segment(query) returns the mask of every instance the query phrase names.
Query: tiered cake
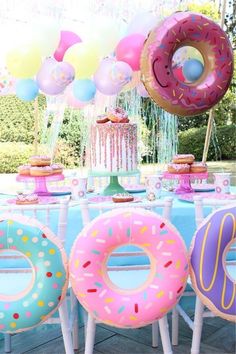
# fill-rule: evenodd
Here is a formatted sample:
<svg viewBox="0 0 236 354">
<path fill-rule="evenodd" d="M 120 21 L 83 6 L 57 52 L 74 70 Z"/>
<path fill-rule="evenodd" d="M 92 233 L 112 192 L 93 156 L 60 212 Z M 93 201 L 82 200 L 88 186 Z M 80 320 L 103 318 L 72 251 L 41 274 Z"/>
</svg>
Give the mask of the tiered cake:
<svg viewBox="0 0 236 354">
<path fill-rule="evenodd" d="M 137 124 L 128 122 L 126 123 L 117 122 L 110 120 L 108 114 L 108 120 L 104 123 L 99 123 L 105 119 L 97 120 L 97 123 L 93 124 L 91 128 L 91 142 L 90 165 L 92 173 L 97 174 L 111 174 L 115 175 L 124 174 L 137 171 Z"/>
</svg>

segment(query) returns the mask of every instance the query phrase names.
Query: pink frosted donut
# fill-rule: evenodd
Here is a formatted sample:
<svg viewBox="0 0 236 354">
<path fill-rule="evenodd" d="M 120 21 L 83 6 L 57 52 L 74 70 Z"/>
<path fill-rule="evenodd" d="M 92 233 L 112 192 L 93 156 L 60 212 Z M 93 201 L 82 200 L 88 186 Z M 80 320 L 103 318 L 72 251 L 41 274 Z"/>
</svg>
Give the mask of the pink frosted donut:
<svg viewBox="0 0 236 354">
<path fill-rule="evenodd" d="M 195 116 L 208 110 L 218 102 L 223 97 L 229 86 L 233 73 L 233 51 L 229 40 L 226 34 L 219 25 L 201 14 L 186 12 L 176 12 L 167 18 L 151 32 L 145 43 L 141 58 L 141 69 L 143 82 L 148 92 L 155 102 L 168 112 L 182 116 Z M 172 58 L 177 49 L 184 46 L 190 46 L 196 48 L 201 54 L 204 60 L 204 70 L 200 78 L 196 81 L 190 84 L 179 81 L 175 76 L 172 69 Z"/>
<path fill-rule="evenodd" d="M 148 324 L 164 316 L 178 301 L 185 287 L 188 274 L 188 264 L 186 247 L 178 231 L 167 221 L 155 213 L 142 209 L 127 208 L 122 210 L 114 210 L 103 214 L 96 218 L 84 228 L 75 241 L 70 255 L 69 268 L 72 287 L 78 299 L 85 308 L 95 319 L 116 327 L 140 327 Z M 110 281 L 107 272 L 106 263 L 113 250 L 120 246 L 130 244 L 142 247 L 150 258 L 150 272 L 147 280 L 142 286 L 131 290 L 121 289 Z"/>
<path fill-rule="evenodd" d="M 230 277 L 226 270 L 226 264 L 225 263 L 226 255 L 229 250 L 231 245 L 235 242 L 236 234 L 236 207 L 234 206 L 215 211 L 203 222 L 193 238 L 190 249 L 190 274 L 195 291 L 203 303 L 215 314 L 231 321 L 236 321 L 236 283 L 234 279 Z"/>
</svg>

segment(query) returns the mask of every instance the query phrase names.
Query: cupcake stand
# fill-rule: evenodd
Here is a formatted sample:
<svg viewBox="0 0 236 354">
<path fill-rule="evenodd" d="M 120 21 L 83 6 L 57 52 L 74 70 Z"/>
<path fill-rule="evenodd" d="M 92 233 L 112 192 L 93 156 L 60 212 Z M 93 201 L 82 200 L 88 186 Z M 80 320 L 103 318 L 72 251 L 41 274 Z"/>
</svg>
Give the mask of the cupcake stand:
<svg viewBox="0 0 236 354">
<path fill-rule="evenodd" d="M 70 194 L 70 190 L 68 188 L 66 189 L 63 187 L 57 187 L 56 190 L 51 191 L 49 190 L 48 189 L 47 183 L 50 182 L 55 182 L 62 181 L 64 180 L 64 176 L 61 172 L 61 174 L 57 174 L 46 176 L 39 176 L 17 175 L 16 179 L 18 182 L 31 183 L 33 182 L 35 186 L 33 193 L 38 195 L 39 196 L 53 196 L 66 195 Z"/>
<path fill-rule="evenodd" d="M 191 182 L 195 180 L 200 180 L 207 179 L 208 177 L 208 172 L 200 173 L 194 173 L 178 174 L 166 172 L 163 173 L 163 178 L 168 179 L 176 179 L 179 181 L 179 185 L 178 186 L 175 190 L 175 193 L 179 194 L 190 193 L 194 192 L 194 190 L 191 185 Z"/>
</svg>

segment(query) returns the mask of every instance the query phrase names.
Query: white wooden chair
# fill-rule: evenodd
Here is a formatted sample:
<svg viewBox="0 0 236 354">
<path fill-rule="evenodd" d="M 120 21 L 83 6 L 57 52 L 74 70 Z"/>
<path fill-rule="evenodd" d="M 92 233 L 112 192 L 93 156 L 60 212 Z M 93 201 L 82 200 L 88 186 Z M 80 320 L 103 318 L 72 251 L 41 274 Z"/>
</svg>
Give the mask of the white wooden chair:
<svg viewBox="0 0 236 354">
<path fill-rule="evenodd" d="M 0 206 L 0 213 L 7 213 L 27 215 L 39 220 L 43 224 L 52 229 L 52 224 L 53 222 L 53 227 L 56 231 L 55 233 L 63 244 L 65 243 L 68 211 L 68 200 L 62 199 L 59 204 L 54 204 L 42 205 L 38 204 L 30 205 L 21 205 L 9 204 L 9 206 Z M 65 298 L 58 310 L 59 314 L 59 317 L 51 317 L 43 324 L 60 324 L 61 326 L 65 349 L 66 354 L 74 354 L 73 346 L 74 344 L 74 349 L 78 349 L 78 323 L 73 323 L 73 330 L 69 329 L 71 328 L 68 315 L 67 303 Z M 5 334 L 5 352 L 7 353 L 11 352 L 11 334 Z M 21 274 L 23 278 L 26 273 L 25 266 L 19 269 L 15 263 L 16 269 L 13 265 L 10 273 Z M 71 312 L 76 311 L 76 306 L 77 300 L 74 295 L 72 289 L 70 289 L 71 308 Z M 14 258 L 14 263 L 16 258 L 23 258 L 23 257 L 10 254 L 9 255 L 0 253 L 0 260 Z M 0 272 L 3 273 L 9 271 L 2 266 Z M 73 332 L 73 338 L 74 342 L 72 344 L 72 339 L 71 332 Z M 26 270 L 30 272 L 31 268 Z M 76 314 L 74 318 L 77 318 Z"/>
<path fill-rule="evenodd" d="M 158 213 L 161 213 L 164 218 L 170 220 L 172 205 L 172 198 L 167 198 L 164 200 L 158 200 L 153 202 L 149 202 L 125 203 L 115 203 L 112 202 L 108 203 L 102 203 L 96 204 L 88 203 L 88 200 L 84 199 L 79 202 L 80 205 L 82 218 L 84 227 L 92 220 L 91 213 L 92 211 L 96 210 L 99 215 L 105 211 L 107 211 L 116 208 L 122 208 L 126 207 L 137 208 L 144 208 L 154 210 Z M 170 340 L 168 327 L 167 316 L 164 316 L 161 320 L 152 324 L 152 346 L 157 348 L 158 344 L 158 322 L 159 322 L 160 331 L 162 340 L 162 344 L 164 349 L 164 354 L 171 354 L 172 352 Z M 86 334 L 85 354 L 93 354 L 93 349 L 95 336 L 95 332 L 96 324 L 92 316 L 88 315 L 87 328 L 85 328 Z M 138 270 L 147 269 L 147 265 L 133 265 L 132 267 L 126 266 L 108 266 L 107 269 L 112 272 L 114 271 L 129 270 Z M 145 252 L 137 251 L 129 252 L 114 252 L 111 256 L 117 257 L 132 256 L 146 256 Z"/>
<path fill-rule="evenodd" d="M 214 313 L 206 309 L 206 308 L 192 289 L 191 280 L 189 277 L 188 281 L 188 285 L 191 290 L 185 291 L 183 296 L 196 296 L 196 301 L 194 315 L 193 320 L 186 311 L 178 303 L 172 311 L 172 345 L 178 345 L 178 335 L 179 315 L 183 318 L 186 323 L 193 332 L 192 342 L 191 349 L 191 354 L 200 354 L 200 349 L 201 337 L 203 322 L 203 318 L 208 317 L 215 317 Z M 196 229 L 197 229 L 203 221 L 205 217 L 204 212 L 204 208 L 208 208 L 208 214 L 219 208 L 230 205 L 234 205 L 236 201 L 230 200 L 204 199 L 200 196 L 194 196 Z M 227 261 L 226 264 L 230 267 L 236 266 L 236 261 Z M 236 247 L 232 245 L 230 251 L 234 252 L 236 251 Z"/>
</svg>

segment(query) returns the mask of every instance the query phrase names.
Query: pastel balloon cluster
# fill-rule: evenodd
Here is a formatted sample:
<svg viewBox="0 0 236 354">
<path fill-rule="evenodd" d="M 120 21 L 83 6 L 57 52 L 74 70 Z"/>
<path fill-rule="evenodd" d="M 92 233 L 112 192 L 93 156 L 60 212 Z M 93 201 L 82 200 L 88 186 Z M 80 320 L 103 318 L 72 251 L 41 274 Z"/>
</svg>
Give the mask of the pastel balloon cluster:
<svg viewBox="0 0 236 354">
<path fill-rule="evenodd" d="M 40 92 L 47 95 L 53 95 L 64 94 L 68 105 L 76 108 L 80 108 L 93 101 L 97 92 L 106 95 L 115 95 L 135 88 L 140 95 L 144 97 L 149 96 L 140 80 L 140 57 L 145 40 L 149 32 L 158 21 L 157 17 L 150 12 L 142 12 L 133 17 L 129 25 L 117 26 L 113 19 L 99 16 L 88 25 L 90 33 L 82 39 L 78 34 L 69 30 L 60 30 L 57 23 L 51 19 L 44 19 L 34 23 L 28 29 L 29 39 L 22 41 L 6 53 L 6 68 L 11 76 L 16 82 L 15 90 L 17 97 L 24 101 L 33 101 Z"/>
</svg>

